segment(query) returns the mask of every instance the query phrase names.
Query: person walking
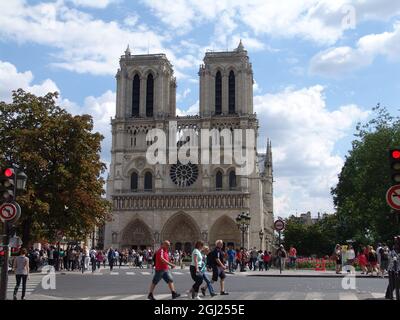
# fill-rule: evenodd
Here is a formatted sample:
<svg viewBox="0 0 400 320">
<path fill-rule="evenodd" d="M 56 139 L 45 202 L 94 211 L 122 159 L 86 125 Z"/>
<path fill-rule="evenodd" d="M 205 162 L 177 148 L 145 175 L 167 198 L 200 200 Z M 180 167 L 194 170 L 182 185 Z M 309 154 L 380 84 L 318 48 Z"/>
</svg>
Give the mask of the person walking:
<svg viewBox="0 0 400 320">
<path fill-rule="evenodd" d="M 341 273 L 342 263 L 342 253 L 341 246 L 338 244 L 337 244 L 334 251 L 334 254 L 336 262 L 336 274 L 340 274 Z"/>
<path fill-rule="evenodd" d="M 213 271 L 212 280 L 213 282 L 217 282 L 219 277 L 220 281 L 220 295 L 227 295 L 230 293 L 225 292 L 225 280 L 226 276 L 225 273 L 226 267 L 224 263 L 224 253 L 222 249 L 223 245 L 223 241 L 221 240 L 217 240 L 215 244 L 216 246 L 214 250 L 209 254 L 208 259 L 210 259 L 209 262 L 212 267 L 212 273 Z"/>
<path fill-rule="evenodd" d="M 250 256 L 250 260 L 249 269 L 255 271 L 256 271 L 256 265 L 258 254 L 256 247 L 254 247 L 252 251 L 251 249 Z"/>
<path fill-rule="evenodd" d="M 296 269 L 297 252 L 297 249 L 292 245 L 291 244 L 289 251 L 289 260 L 290 268 Z"/>
<path fill-rule="evenodd" d="M 349 245 L 347 250 L 346 253 L 346 270 L 347 272 L 351 272 L 354 265 L 355 256 L 355 252 L 352 246 L 353 245 Z"/>
<path fill-rule="evenodd" d="M 198 241 L 195 243 L 195 247 L 192 253 L 192 260 L 190 266 L 190 271 L 191 277 L 195 282 L 190 290 L 191 295 L 193 300 L 194 299 L 201 299 L 198 295 L 200 287 L 203 282 L 203 275 L 201 271 L 203 267 L 203 258 L 201 252 L 204 246 L 204 242 L 202 241 Z"/>
<path fill-rule="evenodd" d="M 400 295 L 399 289 L 400 285 L 400 236 L 394 238 L 394 245 L 388 257 L 389 259 L 388 271 L 389 277 L 389 283 L 386 291 L 385 298 L 391 300 L 394 298 L 393 293 L 396 289 L 396 295 L 398 299 Z"/>
<path fill-rule="evenodd" d="M 377 276 L 379 275 L 377 255 L 375 250 L 374 250 L 372 246 L 369 246 L 369 251 L 367 259 L 368 259 L 369 264 L 370 268 L 371 276 L 373 276 L 373 274 L 375 271 Z"/>
<path fill-rule="evenodd" d="M 362 276 L 368 272 L 367 267 L 367 259 L 364 252 L 365 252 L 365 248 L 362 248 L 358 256 L 357 255 L 358 264 L 360 265 L 361 271 Z"/>
<path fill-rule="evenodd" d="M 228 252 L 227 250 L 228 260 L 228 264 L 229 272 L 233 273 L 235 268 L 234 266 L 236 258 L 236 251 L 232 248 L 234 247 L 230 246 Z"/>
<path fill-rule="evenodd" d="M 278 247 L 280 248 L 277 251 L 278 265 L 283 271 L 285 268 L 285 264 L 287 256 L 287 253 L 283 245 L 282 244 Z"/>
<path fill-rule="evenodd" d="M 98 250 L 96 254 L 96 259 L 97 267 L 100 271 L 101 265 L 102 264 L 104 259 L 105 259 L 102 251 L 100 250 Z"/>
<path fill-rule="evenodd" d="M 214 297 L 216 295 L 215 293 L 212 285 L 211 282 L 208 277 L 206 272 L 208 268 L 209 269 L 211 270 L 211 267 L 209 263 L 207 258 L 210 252 L 209 248 L 208 246 L 204 246 L 203 249 L 203 263 L 201 271 L 203 278 L 204 281 L 206 285 L 200 288 L 201 291 L 203 296 L 207 295 L 206 294 L 206 288 L 208 288 L 209 292 L 211 297 Z"/>
<path fill-rule="evenodd" d="M 97 253 L 95 249 L 93 248 L 92 248 L 89 253 L 91 266 L 92 266 L 92 273 L 94 273 L 96 269 L 97 262 L 96 257 Z"/>
<path fill-rule="evenodd" d="M 172 275 L 168 267 L 175 268 L 176 266 L 169 261 L 169 254 L 170 242 L 166 239 L 162 244 L 160 249 L 156 251 L 155 258 L 155 272 L 150 288 L 148 296 L 148 300 L 156 300 L 154 296 L 154 292 L 155 288 L 162 278 L 167 283 L 172 295 L 172 299 L 176 299 L 176 298 L 180 297 L 180 294 L 176 292 Z"/>
<path fill-rule="evenodd" d="M 143 269 L 143 255 L 141 251 L 138 255 L 138 267 L 141 269 Z"/>
<path fill-rule="evenodd" d="M 258 265 L 258 269 L 259 271 L 263 271 L 264 269 L 264 255 L 261 249 L 258 253 L 257 261 Z"/>
<path fill-rule="evenodd" d="M 13 295 L 13 299 L 17 301 L 17 294 L 22 280 L 22 291 L 21 300 L 25 300 L 26 288 L 26 284 L 29 277 L 29 271 L 30 273 L 29 264 L 29 259 L 30 258 L 26 257 L 27 251 L 25 248 L 22 248 L 18 257 L 15 258 L 13 264 L 13 270 L 15 274 L 16 278 L 16 285 L 14 289 Z"/>
<path fill-rule="evenodd" d="M 380 258 L 381 262 L 380 263 L 380 270 L 382 278 L 384 278 L 385 274 L 385 272 L 387 272 L 389 264 L 389 260 L 390 250 L 388 246 L 384 244 L 382 248 L 381 247 Z"/>
<path fill-rule="evenodd" d="M 269 265 L 271 257 L 270 253 L 267 251 L 265 251 L 263 257 L 263 262 L 265 270 L 266 271 L 270 270 L 269 269 Z"/>
<path fill-rule="evenodd" d="M 107 254 L 108 264 L 109 262 L 110 272 L 114 271 L 113 270 L 114 262 L 116 254 L 115 253 L 115 252 L 111 246 Z"/>
</svg>

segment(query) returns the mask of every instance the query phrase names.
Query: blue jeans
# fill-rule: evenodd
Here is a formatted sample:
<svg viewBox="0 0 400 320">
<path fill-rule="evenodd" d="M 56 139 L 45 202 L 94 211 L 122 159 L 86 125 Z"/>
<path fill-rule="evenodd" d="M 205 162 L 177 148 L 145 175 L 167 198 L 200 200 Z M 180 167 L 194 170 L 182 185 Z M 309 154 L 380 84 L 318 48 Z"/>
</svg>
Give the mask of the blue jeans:
<svg viewBox="0 0 400 320">
<path fill-rule="evenodd" d="M 234 261 L 232 260 L 228 260 L 228 262 L 229 272 L 233 272 L 234 270 Z"/>
<path fill-rule="evenodd" d="M 214 294 L 214 290 L 212 285 L 206 273 L 204 273 L 206 272 L 202 273 L 203 277 L 203 279 L 205 282 L 207 286 L 210 293 L 210 294 Z"/>
</svg>

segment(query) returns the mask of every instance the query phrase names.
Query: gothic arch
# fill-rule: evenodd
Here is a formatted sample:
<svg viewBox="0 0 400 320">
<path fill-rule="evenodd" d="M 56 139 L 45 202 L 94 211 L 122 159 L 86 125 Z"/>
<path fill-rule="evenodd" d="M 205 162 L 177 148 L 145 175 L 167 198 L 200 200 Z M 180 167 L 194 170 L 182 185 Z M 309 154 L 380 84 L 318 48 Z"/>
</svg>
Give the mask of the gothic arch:
<svg viewBox="0 0 400 320">
<path fill-rule="evenodd" d="M 197 224 L 193 218 L 187 214 L 182 212 L 179 212 L 170 217 L 163 227 L 161 234 L 162 240 L 169 240 L 171 243 L 171 249 L 181 249 L 186 251 L 190 251 L 194 246 L 195 242 L 201 239 L 201 235 L 200 230 Z"/>
<path fill-rule="evenodd" d="M 122 237 L 120 242 L 121 246 L 125 248 L 130 247 L 128 248 L 135 247 L 139 248 L 148 247 L 153 247 L 154 243 L 154 240 L 152 235 L 151 230 L 141 219 L 136 218 L 129 223 L 124 229 L 122 233 Z"/>
<path fill-rule="evenodd" d="M 132 80 L 132 116 L 136 117 L 139 116 L 140 110 L 140 98 L 141 84 L 140 75 L 137 73 L 135 73 Z"/>
<path fill-rule="evenodd" d="M 234 70 L 230 70 L 228 74 L 228 113 L 230 114 L 234 114 L 236 111 L 236 74 Z"/>
<path fill-rule="evenodd" d="M 218 70 L 217 69 L 215 76 L 215 114 L 217 114 L 218 115 L 222 113 L 222 100 L 223 92 L 222 94 L 223 86 L 223 79 L 222 81 L 223 76 L 222 72 Z"/>
<path fill-rule="evenodd" d="M 152 74 L 153 78 L 156 79 L 158 74 L 158 72 L 156 70 L 152 68 L 148 68 L 147 70 L 143 72 L 143 78 L 146 79 L 147 79 L 150 74 Z"/>
<path fill-rule="evenodd" d="M 129 80 L 133 80 L 135 75 L 138 75 L 141 80 L 143 75 L 142 72 L 138 69 L 132 69 L 128 71 L 128 76 Z"/>
<path fill-rule="evenodd" d="M 154 74 L 153 72 L 149 72 L 146 78 L 146 116 L 148 117 L 152 117 L 154 113 L 154 107 L 155 87 L 155 79 Z"/>
<path fill-rule="evenodd" d="M 209 242 L 210 246 L 215 246 L 215 241 L 220 239 L 224 241 L 226 244 L 230 243 L 234 243 L 235 248 L 240 248 L 240 233 L 234 220 L 229 217 L 225 215 L 215 221 L 215 222 L 211 228 L 209 234 Z"/>
<path fill-rule="evenodd" d="M 236 170 L 235 168 L 231 168 L 227 170 L 228 180 L 228 185 L 230 190 L 235 190 L 238 186 L 238 176 L 236 174 Z"/>
</svg>

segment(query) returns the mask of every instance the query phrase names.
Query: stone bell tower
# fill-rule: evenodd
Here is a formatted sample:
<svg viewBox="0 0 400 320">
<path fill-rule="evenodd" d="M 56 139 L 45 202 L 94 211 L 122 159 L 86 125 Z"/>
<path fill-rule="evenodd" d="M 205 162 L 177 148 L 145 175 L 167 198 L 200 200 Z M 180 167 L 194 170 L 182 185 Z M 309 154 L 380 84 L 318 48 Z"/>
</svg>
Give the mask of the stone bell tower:
<svg viewBox="0 0 400 320">
<path fill-rule="evenodd" d="M 200 68 L 199 74 L 200 78 L 200 116 L 227 115 L 253 115 L 253 76 L 252 65 L 250 62 L 248 54 L 240 40 L 239 46 L 234 51 L 224 52 L 207 52 L 204 59 L 204 63 Z"/>
</svg>

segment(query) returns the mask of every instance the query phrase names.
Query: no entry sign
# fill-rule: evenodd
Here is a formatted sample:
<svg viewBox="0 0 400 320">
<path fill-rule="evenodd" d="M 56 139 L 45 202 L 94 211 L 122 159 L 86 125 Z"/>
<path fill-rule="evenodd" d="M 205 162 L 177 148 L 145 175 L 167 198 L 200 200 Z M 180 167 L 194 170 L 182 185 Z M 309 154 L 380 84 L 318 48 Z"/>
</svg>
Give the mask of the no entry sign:
<svg viewBox="0 0 400 320">
<path fill-rule="evenodd" d="M 280 231 L 284 230 L 285 226 L 285 224 L 283 220 L 276 220 L 274 224 L 275 229 L 276 231 Z"/>
<path fill-rule="evenodd" d="M 14 219 L 17 215 L 18 211 L 17 206 L 11 203 L 6 203 L 0 206 L 0 218 L 5 221 L 10 221 Z"/>
<path fill-rule="evenodd" d="M 388 190 L 386 196 L 386 200 L 389 206 L 395 210 L 396 210 L 400 211 L 400 185 L 395 185 Z"/>
</svg>

